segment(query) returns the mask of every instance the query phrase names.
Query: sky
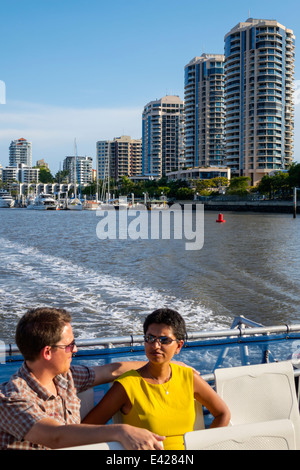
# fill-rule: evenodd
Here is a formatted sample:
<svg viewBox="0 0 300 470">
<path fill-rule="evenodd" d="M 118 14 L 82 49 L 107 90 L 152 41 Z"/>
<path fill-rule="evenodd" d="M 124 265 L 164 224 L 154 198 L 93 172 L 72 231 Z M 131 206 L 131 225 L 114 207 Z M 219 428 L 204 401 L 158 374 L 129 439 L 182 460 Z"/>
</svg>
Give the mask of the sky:
<svg viewBox="0 0 300 470">
<path fill-rule="evenodd" d="M 142 110 L 148 102 L 169 95 L 177 95 L 184 100 L 184 67 L 196 56 L 206 53 L 224 53 L 224 36 L 238 23 L 250 17 L 256 18 L 273 19 L 293 30 L 296 37 L 296 57 L 295 72 L 296 90 L 295 123 L 295 161 L 300 161 L 300 66 L 298 60 L 298 39 L 300 35 L 300 0 L 234 0 L 229 3 L 223 1 L 177 0 L 0 0 L 0 81 L 5 84 L 5 104 L 0 96 L 0 164 L 7 167 L 10 141 L 23 137 L 31 142 L 33 163 L 42 158 L 49 163 L 51 172 L 56 174 L 66 156 L 74 154 L 74 139 L 77 144 L 77 154 L 93 156 L 95 165 L 96 141 L 127 135 L 137 139 L 142 137 Z"/>
</svg>

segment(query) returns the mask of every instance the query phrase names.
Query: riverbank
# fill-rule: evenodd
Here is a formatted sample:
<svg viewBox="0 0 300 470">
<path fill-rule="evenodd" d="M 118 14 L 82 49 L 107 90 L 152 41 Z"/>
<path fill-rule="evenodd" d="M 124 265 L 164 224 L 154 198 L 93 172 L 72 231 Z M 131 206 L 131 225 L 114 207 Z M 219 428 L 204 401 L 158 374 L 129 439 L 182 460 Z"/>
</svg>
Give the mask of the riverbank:
<svg viewBox="0 0 300 470">
<path fill-rule="evenodd" d="M 294 214 L 294 206 L 293 201 L 271 201 L 267 200 L 263 201 L 216 201 L 210 200 L 208 201 L 178 201 L 175 203 L 182 205 L 192 204 L 193 205 L 199 204 L 203 204 L 205 210 L 218 211 L 224 211 L 247 212 L 260 212 L 279 213 L 283 213 Z M 300 201 L 297 204 L 297 214 L 300 214 Z"/>
<path fill-rule="evenodd" d="M 286 213 L 293 214 L 294 210 L 294 205 L 292 201 L 242 201 L 238 202 L 228 201 L 208 201 L 204 203 L 205 210 L 229 211 L 256 212 Z M 297 207 L 297 214 L 300 214 L 300 205 L 298 202 Z"/>
</svg>

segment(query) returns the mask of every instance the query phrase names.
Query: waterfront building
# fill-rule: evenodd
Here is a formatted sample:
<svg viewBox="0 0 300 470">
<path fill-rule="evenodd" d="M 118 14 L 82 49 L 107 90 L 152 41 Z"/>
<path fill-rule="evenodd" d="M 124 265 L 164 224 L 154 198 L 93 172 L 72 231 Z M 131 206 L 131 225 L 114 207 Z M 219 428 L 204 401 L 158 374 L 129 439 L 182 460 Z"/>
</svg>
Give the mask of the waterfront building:
<svg viewBox="0 0 300 470">
<path fill-rule="evenodd" d="M 185 167 L 211 166 L 222 165 L 224 160 L 224 130 L 225 120 L 224 87 L 225 82 L 224 65 L 225 57 L 221 54 L 203 54 L 199 57 L 196 57 L 185 66 L 185 135 Z"/>
<path fill-rule="evenodd" d="M 249 18 L 246 22 L 238 23 L 225 37 L 225 93 L 226 115 L 225 135 L 226 139 L 226 164 L 231 168 L 233 176 L 247 176 L 251 178 L 251 184 L 256 185 L 263 176 L 274 170 L 286 170 L 293 160 L 293 140 L 294 120 L 293 97 L 295 49 L 295 37 L 292 31 L 274 20 L 253 19 Z"/>
<path fill-rule="evenodd" d="M 77 184 L 83 185 L 93 182 L 93 172 L 92 174 L 93 161 L 92 157 L 86 156 L 66 156 L 63 162 L 63 171 L 68 171 L 68 177 L 69 183 L 74 183 L 75 177 L 75 159 L 76 161 L 76 176 Z"/>
<path fill-rule="evenodd" d="M 196 180 L 205 180 L 219 177 L 223 177 L 230 181 L 231 177 L 231 172 L 230 168 L 226 167 L 218 166 L 213 166 L 209 167 L 197 167 L 186 169 L 182 169 L 178 171 L 167 173 L 168 180 L 170 181 L 183 180 L 187 181 Z"/>
<path fill-rule="evenodd" d="M 14 166 L 9 166 L 2 169 L 2 183 L 10 183 L 14 182 L 31 184 L 29 183 L 37 183 L 39 180 L 39 173 L 40 169 L 36 168 L 32 168 L 25 165 L 21 163 Z"/>
<path fill-rule="evenodd" d="M 42 193 L 49 194 L 62 198 L 67 197 L 68 193 L 74 191 L 74 184 L 45 183 L 29 183 L 13 183 L 9 186 L 13 189 L 16 189 L 20 195 L 27 196 L 30 194 L 37 195 Z"/>
<path fill-rule="evenodd" d="M 166 96 L 158 100 L 149 102 L 144 108 L 142 119 L 142 124 L 143 128 L 142 135 L 143 146 L 142 151 L 142 174 L 146 176 L 152 176 L 156 178 L 160 178 L 168 172 L 177 170 L 183 166 L 184 162 L 184 105 L 182 100 L 177 96 Z"/>
<path fill-rule="evenodd" d="M 111 149 L 111 145 L 112 141 L 108 140 L 104 140 L 96 142 L 96 169 L 97 175 L 99 180 L 105 180 L 108 176 L 112 177 L 112 173 L 111 169 L 113 165 L 113 161 Z"/>
<path fill-rule="evenodd" d="M 28 167 L 32 167 L 32 143 L 23 138 L 21 138 L 16 140 L 12 141 L 9 147 L 9 166 L 13 167 L 19 164 L 23 164 Z"/>
<path fill-rule="evenodd" d="M 134 177 L 142 174 L 142 139 L 133 139 L 129 136 L 124 136 L 117 137 L 112 140 L 98 141 L 96 145 L 97 163 L 97 172 L 99 180 L 103 180 L 107 178 L 109 171 L 110 178 L 119 179 L 123 176 Z"/>
</svg>

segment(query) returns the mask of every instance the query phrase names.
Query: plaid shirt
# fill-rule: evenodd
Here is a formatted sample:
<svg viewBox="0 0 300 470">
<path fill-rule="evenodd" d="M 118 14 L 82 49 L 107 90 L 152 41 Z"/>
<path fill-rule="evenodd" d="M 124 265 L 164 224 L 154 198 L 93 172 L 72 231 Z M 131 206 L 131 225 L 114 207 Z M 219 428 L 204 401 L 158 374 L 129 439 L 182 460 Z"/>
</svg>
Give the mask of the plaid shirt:
<svg viewBox="0 0 300 470">
<path fill-rule="evenodd" d="M 56 376 L 54 380 L 57 391 L 57 396 L 54 396 L 46 390 L 30 372 L 25 363 L 22 366 L 11 378 L 9 382 L 0 385 L 0 450 L 11 449 L 18 449 L 22 450 L 35 449 L 46 449 L 45 447 L 33 444 L 24 440 L 24 437 L 35 424 L 44 418 L 52 418 L 63 425 L 80 423 L 80 400 L 76 394 L 91 387 L 94 382 L 95 376 L 94 370 L 83 366 L 72 366 L 67 374 Z"/>
</svg>

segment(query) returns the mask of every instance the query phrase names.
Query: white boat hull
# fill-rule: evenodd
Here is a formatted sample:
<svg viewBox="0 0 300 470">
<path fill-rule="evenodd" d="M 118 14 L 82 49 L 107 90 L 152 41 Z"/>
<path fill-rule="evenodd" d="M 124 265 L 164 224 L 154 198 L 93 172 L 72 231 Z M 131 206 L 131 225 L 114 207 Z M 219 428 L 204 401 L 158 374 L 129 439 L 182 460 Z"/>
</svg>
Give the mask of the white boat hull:
<svg viewBox="0 0 300 470">
<path fill-rule="evenodd" d="M 75 205 L 69 204 L 67 204 L 67 209 L 70 210 L 77 211 L 81 211 L 82 209 L 82 205 L 78 205 L 74 204 Z"/>
<path fill-rule="evenodd" d="M 56 206 L 52 206 L 40 205 L 35 204 L 33 207 L 34 210 L 56 210 Z"/>
<path fill-rule="evenodd" d="M 0 199 L 0 208 L 10 208 L 14 207 L 14 202 L 13 200 L 5 199 Z"/>
<path fill-rule="evenodd" d="M 10 193 L 6 191 L 2 191 L 1 189 L 0 194 L 0 208 L 10 208 L 14 207 L 15 203 L 15 202 Z"/>
</svg>

